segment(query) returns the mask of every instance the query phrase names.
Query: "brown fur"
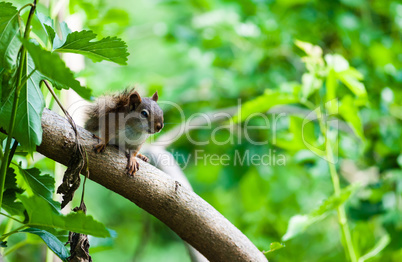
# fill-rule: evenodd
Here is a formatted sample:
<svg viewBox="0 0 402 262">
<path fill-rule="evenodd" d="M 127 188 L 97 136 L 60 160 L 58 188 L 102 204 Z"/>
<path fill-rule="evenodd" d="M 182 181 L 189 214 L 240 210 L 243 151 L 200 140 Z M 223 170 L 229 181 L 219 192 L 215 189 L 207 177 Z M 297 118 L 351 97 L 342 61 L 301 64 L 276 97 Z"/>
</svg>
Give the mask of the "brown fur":
<svg viewBox="0 0 402 262">
<path fill-rule="evenodd" d="M 130 95 L 134 92 L 134 88 L 130 89 L 126 89 L 122 92 L 114 95 L 107 95 L 100 98 L 93 104 L 88 108 L 87 113 L 88 118 L 86 122 L 84 128 L 92 132 L 97 132 L 99 129 L 99 119 L 106 116 L 111 113 L 127 112 L 130 108 L 129 102 L 130 98 Z"/>
<path fill-rule="evenodd" d="M 138 170 L 139 166 L 136 160 L 136 156 L 146 161 L 146 157 L 138 153 L 147 136 L 161 130 L 163 126 L 163 112 L 157 104 L 158 96 L 157 92 L 150 98 L 146 97 L 142 98 L 134 89 L 128 89 L 116 95 L 109 95 L 101 97 L 92 105 L 88 108 L 87 113 L 88 118 L 85 124 L 86 129 L 94 133 L 99 132 L 99 144 L 95 145 L 95 150 L 97 153 L 102 152 L 106 149 L 106 146 L 109 142 L 118 145 L 122 150 L 122 147 L 129 150 L 127 168 L 129 174 L 132 175 Z M 118 141 L 121 131 L 127 135 L 127 132 L 135 137 L 139 136 L 137 140 L 124 140 Z M 118 113 L 122 113 L 128 117 L 121 122 Z M 148 112 L 148 116 L 141 116 L 142 111 Z M 130 113 L 136 113 L 135 117 Z M 115 124 L 109 127 L 109 123 Z M 122 146 L 121 142 L 125 143 Z"/>
</svg>

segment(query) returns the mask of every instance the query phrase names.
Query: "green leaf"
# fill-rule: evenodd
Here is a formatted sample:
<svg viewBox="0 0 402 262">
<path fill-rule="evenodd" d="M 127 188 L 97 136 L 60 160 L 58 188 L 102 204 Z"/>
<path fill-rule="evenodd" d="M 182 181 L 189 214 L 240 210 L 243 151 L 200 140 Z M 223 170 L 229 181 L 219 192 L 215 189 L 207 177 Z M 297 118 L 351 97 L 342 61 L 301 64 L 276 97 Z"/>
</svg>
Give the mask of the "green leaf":
<svg viewBox="0 0 402 262">
<path fill-rule="evenodd" d="M 333 211 L 334 210 L 339 206 L 343 204 L 346 200 L 348 200 L 352 193 L 356 191 L 359 187 L 359 185 L 355 184 L 351 185 L 348 185 L 350 186 L 343 188 L 338 196 L 337 195 L 333 195 L 326 199 L 317 209 L 310 213 L 309 217 L 316 217 L 327 214 L 329 211 Z"/>
<path fill-rule="evenodd" d="M 67 38 L 67 35 L 71 33 L 71 31 L 68 26 L 65 22 L 60 22 L 59 25 L 61 36 L 57 33 L 56 32 L 53 19 L 39 12 L 37 12 L 37 16 L 43 27 L 48 37 L 53 49 L 55 49 L 63 45 Z"/>
<path fill-rule="evenodd" d="M 41 118 L 45 103 L 39 84 L 40 80 L 44 78 L 37 70 L 28 80 L 25 85 L 22 86 L 19 97 L 14 131 L 13 135 L 21 145 L 31 152 L 36 149 L 36 145 L 40 145 L 42 138 Z M 12 104 L 13 106 L 15 91 L 15 85 L 2 102 L 0 106 L 0 117 L 2 120 L 0 124 L 7 132 L 11 118 Z M 29 75 L 33 70 L 33 62 L 28 56 L 28 67 L 27 71 Z"/>
<path fill-rule="evenodd" d="M 342 189 L 339 195 L 332 195 L 321 204 L 318 208 L 307 215 L 302 215 L 298 214 L 292 217 L 289 221 L 288 229 L 285 234 L 282 238 L 283 241 L 286 241 L 300 234 L 306 230 L 309 226 L 321 220 L 326 217 L 329 213 L 337 208 L 345 202 L 350 196 L 358 187 L 357 185 L 351 185 L 343 189 Z"/>
<path fill-rule="evenodd" d="M 357 136 L 363 140 L 364 140 L 364 135 L 362 123 L 359 114 L 358 108 L 356 104 L 354 99 L 349 95 L 345 95 L 341 101 L 339 108 L 339 113 L 352 128 Z"/>
<path fill-rule="evenodd" d="M 17 57 L 21 44 L 18 36 L 19 36 L 18 11 L 11 3 L 0 2 L 0 68 L 9 69 L 15 67 Z"/>
<path fill-rule="evenodd" d="M 321 220 L 324 217 L 311 217 L 311 218 L 307 215 L 302 215 L 298 214 L 290 218 L 288 228 L 285 234 L 282 238 L 283 241 L 286 241 L 300 234 L 306 230 L 308 226 L 309 226 L 317 221 Z"/>
<path fill-rule="evenodd" d="M 49 40 L 52 45 L 56 35 L 54 28 L 54 24 L 53 20 L 49 17 L 45 15 L 40 12 L 37 12 L 36 14 L 44 29 L 47 35 Z"/>
<path fill-rule="evenodd" d="M 23 190 L 17 186 L 16 175 L 13 168 L 9 167 L 7 171 L 6 176 L 4 187 L 5 191 L 6 189 L 10 189 L 14 190 L 19 193 L 21 193 L 25 190 Z"/>
<path fill-rule="evenodd" d="M 32 227 L 47 227 L 61 229 L 84 234 L 92 235 L 98 237 L 109 237 L 110 233 L 104 225 L 98 221 L 94 220 L 92 216 L 86 215 L 82 212 L 71 213 L 66 216 L 55 212 L 53 208 L 42 198 L 37 196 L 27 197 L 20 194 L 19 198 L 25 207 L 29 217 L 28 225 Z"/>
<path fill-rule="evenodd" d="M 72 32 L 71 30 L 65 22 L 61 22 L 59 25 L 61 34 L 61 36 L 57 34 L 56 33 L 56 37 L 54 39 L 53 45 L 53 49 L 56 49 L 63 45 L 63 42 L 64 44 L 66 40 L 68 35 Z"/>
<path fill-rule="evenodd" d="M 305 52 L 308 56 L 315 57 L 321 57 L 323 53 L 322 49 L 320 47 L 307 42 L 299 41 L 301 40 L 296 40 L 295 42 L 296 46 L 297 46 Z"/>
<path fill-rule="evenodd" d="M 314 74 L 310 73 L 304 73 L 302 77 L 302 96 L 305 100 L 306 99 L 316 91 L 320 89 L 321 88 L 323 83 L 322 79 L 316 77 Z"/>
<path fill-rule="evenodd" d="M 307 149 L 307 145 L 310 145 L 309 149 L 316 148 L 320 148 L 320 145 L 318 143 L 319 140 L 315 134 L 314 127 L 315 129 L 315 124 L 313 121 L 305 122 L 305 118 L 301 118 L 296 116 L 289 116 L 289 132 L 284 134 L 280 133 L 279 134 L 274 145 L 287 150 L 296 152 L 303 149 Z"/>
<path fill-rule="evenodd" d="M 328 73 L 328 74 L 326 78 L 326 104 L 328 111 L 329 114 L 333 114 L 337 112 L 337 107 L 336 92 L 338 84 L 337 81 L 336 76 L 336 72 L 331 68 Z"/>
<path fill-rule="evenodd" d="M 338 54 L 326 54 L 324 58 L 327 64 L 330 68 L 336 72 L 341 72 L 349 69 L 350 68 L 349 63 L 344 57 Z"/>
<path fill-rule="evenodd" d="M 17 193 L 21 194 L 24 190 L 18 187 L 17 186 L 16 179 L 16 175 L 13 168 L 9 168 L 7 171 L 4 189 L 3 196 L 2 208 L 3 208 L 11 215 L 17 215 L 23 217 L 24 217 L 24 211 L 25 209 L 21 202 L 16 202 L 17 198 Z"/>
<path fill-rule="evenodd" d="M 19 167 L 20 173 L 29 187 L 35 195 L 39 196 L 48 202 L 54 209 L 56 211 L 60 210 L 60 203 L 52 199 L 54 193 L 55 181 L 53 177 L 49 175 L 40 175 L 40 170 L 36 168 L 26 169 Z"/>
<path fill-rule="evenodd" d="M 63 261 L 67 261 L 67 260 L 70 255 L 67 249 L 64 245 L 57 237 L 50 233 L 44 230 L 35 228 L 27 228 L 27 229 L 19 231 L 20 232 L 30 233 L 33 234 L 38 235 L 55 254 Z"/>
<path fill-rule="evenodd" d="M 301 40 L 297 40 L 296 39 L 295 44 L 307 54 L 307 56 L 302 57 L 302 61 L 304 62 L 309 73 L 311 73 L 317 77 L 318 78 L 324 76 L 326 73 L 326 67 L 324 61 L 322 57 L 323 51 L 320 47 L 307 42 L 299 41 Z"/>
<path fill-rule="evenodd" d="M 8 189 L 4 191 L 3 196 L 2 209 L 6 210 L 8 214 L 12 215 L 13 216 L 17 216 L 24 217 L 24 213 L 25 209 L 21 202 L 16 202 L 15 200 L 17 199 L 16 194 L 16 192 Z"/>
<path fill-rule="evenodd" d="M 68 89 L 70 87 L 75 91 L 82 97 L 86 99 L 90 99 L 91 95 L 91 90 L 81 86 L 79 82 L 75 79 L 73 74 L 69 68 L 67 68 L 65 64 L 57 54 L 48 51 L 43 49 L 39 46 L 34 44 L 34 43 L 23 40 L 23 44 L 27 49 L 35 64 L 35 68 L 43 74 L 43 79 L 48 78 L 53 84 L 56 88 L 61 89 L 61 88 Z"/>
<path fill-rule="evenodd" d="M 234 122 L 241 122 L 247 119 L 251 115 L 255 113 L 265 112 L 274 106 L 279 105 L 296 103 L 299 101 L 298 97 L 293 94 L 276 91 L 267 90 L 266 93 L 260 96 L 253 100 L 249 101 L 242 105 L 241 109 L 240 114 L 235 115 L 233 118 Z"/>
<path fill-rule="evenodd" d="M 337 78 L 351 90 L 355 95 L 359 97 L 365 98 L 367 97 L 367 93 L 365 87 L 363 83 L 358 80 L 362 80 L 362 76 L 360 72 L 353 68 L 348 68 L 350 69 L 341 72 L 337 72 Z"/>
<path fill-rule="evenodd" d="M 73 32 L 68 35 L 65 43 L 60 47 L 54 50 L 58 52 L 73 53 L 84 55 L 89 58 L 96 62 L 104 60 L 110 61 L 122 65 L 127 65 L 127 56 L 128 56 L 126 44 L 120 39 L 116 37 L 110 37 L 104 38 L 98 41 L 91 41 L 96 39 L 96 34 L 91 31 L 85 31 Z"/>
<path fill-rule="evenodd" d="M 0 132 L 0 143 L 2 143 L 7 137 L 7 135 L 3 133 Z"/>
<path fill-rule="evenodd" d="M 270 253 L 276 251 L 285 247 L 285 245 L 281 243 L 277 242 L 274 242 L 270 244 L 270 250 L 266 251 L 263 251 L 264 254 Z"/>
</svg>

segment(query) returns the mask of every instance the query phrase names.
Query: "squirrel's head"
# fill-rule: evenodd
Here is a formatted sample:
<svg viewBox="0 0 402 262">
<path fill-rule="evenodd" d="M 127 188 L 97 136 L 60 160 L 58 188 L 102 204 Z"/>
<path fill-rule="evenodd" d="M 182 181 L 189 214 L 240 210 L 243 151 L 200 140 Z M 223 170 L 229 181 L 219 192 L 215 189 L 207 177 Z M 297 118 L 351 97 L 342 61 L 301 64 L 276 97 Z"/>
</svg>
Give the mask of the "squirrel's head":
<svg viewBox="0 0 402 262">
<path fill-rule="evenodd" d="M 129 109 L 130 113 L 134 112 L 136 116 L 136 120 L 141 122 L 141 126 L 142 130 L 146 130 L 147 133 L 152 134 L 158 132 L 162 129 L 164 125 L 163 112 L 157 103 L 158 98 L 158 94 L 156 91 L 150 98 L 146 97 L 141 98 L 141 97 L 137 91 L 133 91 L 129 96 Z"/>
</svg>

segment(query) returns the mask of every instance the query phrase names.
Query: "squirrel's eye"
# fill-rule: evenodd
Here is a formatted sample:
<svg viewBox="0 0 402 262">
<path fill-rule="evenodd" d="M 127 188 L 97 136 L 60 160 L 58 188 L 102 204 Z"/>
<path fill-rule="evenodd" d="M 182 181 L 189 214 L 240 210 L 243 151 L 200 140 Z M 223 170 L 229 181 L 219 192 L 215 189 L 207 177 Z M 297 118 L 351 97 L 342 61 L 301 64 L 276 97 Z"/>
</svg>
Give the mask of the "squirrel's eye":
<svg viewBox="0 0 402 262">
<path fill-rule="evenodd" d="M 142 110 L 144 111 L 141 111 L 141 113 L 144 117 L 148 117 L 148 112 L 146 110 Z"/>
</svg>

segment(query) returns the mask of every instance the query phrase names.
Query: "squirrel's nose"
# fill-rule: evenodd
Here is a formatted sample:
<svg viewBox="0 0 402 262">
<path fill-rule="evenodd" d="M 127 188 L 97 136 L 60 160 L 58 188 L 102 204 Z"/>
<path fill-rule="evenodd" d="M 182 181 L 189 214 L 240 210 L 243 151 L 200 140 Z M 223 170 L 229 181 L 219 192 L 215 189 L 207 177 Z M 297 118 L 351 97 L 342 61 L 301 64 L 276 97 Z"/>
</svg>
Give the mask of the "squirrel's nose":
<svg viewBox="0 0 402 262">
<path fill-rule="evenodd" d="M 156 131 L 159 132 L 163 127 L 163 123 L 157 123 L 156 126 Z"/>
</svg>

